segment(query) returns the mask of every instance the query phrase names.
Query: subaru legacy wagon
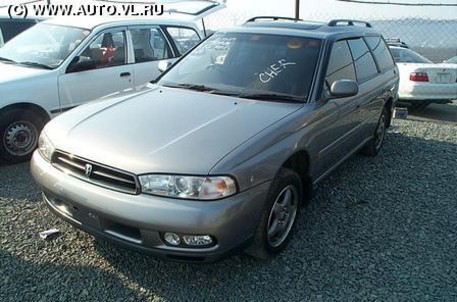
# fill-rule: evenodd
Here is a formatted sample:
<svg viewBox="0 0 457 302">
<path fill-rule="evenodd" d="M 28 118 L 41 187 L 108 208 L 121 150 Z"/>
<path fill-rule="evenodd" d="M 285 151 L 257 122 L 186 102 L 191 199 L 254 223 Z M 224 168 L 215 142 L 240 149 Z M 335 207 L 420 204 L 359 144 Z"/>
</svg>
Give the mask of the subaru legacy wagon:
<svg viewBox="0 0 457 302">
<path fill-rule="evenodd" d="M 218 32 L 196 47 L 166 71 L 149 89 L 132 95 L 106 99 L 87 104 L 59 116 L 45 126 L 31 162 L 32 173 L 43 190 L 43 198 L 51 210 L 66 221 L 98 237 L 109 239 L 127 247 L 177 261 L 213 261 L 240 249 L 262 259 L 272 256 L 284 249 L 294 230 L 302 205 L 311 198 L 313 187 L 345 160 L 358 151 L 375 156 L 381 149 L 397 98 L 398 72 L 384 38 L 367 23 L 348 20 L 334 20 L 328 23 L 319 23 L 260 17 L 251 19 L 242 26 Z"/>
</svg>

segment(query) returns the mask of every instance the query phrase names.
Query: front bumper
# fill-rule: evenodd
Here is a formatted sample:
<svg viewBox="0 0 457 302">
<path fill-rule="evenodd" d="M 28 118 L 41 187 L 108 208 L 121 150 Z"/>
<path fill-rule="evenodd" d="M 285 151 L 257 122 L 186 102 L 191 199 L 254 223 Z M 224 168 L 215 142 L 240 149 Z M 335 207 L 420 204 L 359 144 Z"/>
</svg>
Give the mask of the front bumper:
<svg viewBox="0 0 457 302">
<path fill-rule="evenodd" d="M 250 241 L 259 222 L 260 213 L 263 209 L 270 183 L 265 183 L 249 190 L 221 200 L 207 202 L 164 198 L 142 194 L 138 195 L 131 195 L 106 189 L 74 178 L 55 168 L 36 151 L 31 159 L 31 172 L 38 184 L 42 187 L 44 200 L 53 212 L 75 226 L 98 237 L 111 240 L 126 247 L 145 252 L 161 257 L 179 261 L 190 261 L 209 262 L 217 260 L 237 249 Z M 164 232 L 198 235 L 208 234 L 214 237 L 217 243 L 213 246 L 201 248 L 180 246 L 176 247 L 166 245 L 161 237 Z"/>
</svg>

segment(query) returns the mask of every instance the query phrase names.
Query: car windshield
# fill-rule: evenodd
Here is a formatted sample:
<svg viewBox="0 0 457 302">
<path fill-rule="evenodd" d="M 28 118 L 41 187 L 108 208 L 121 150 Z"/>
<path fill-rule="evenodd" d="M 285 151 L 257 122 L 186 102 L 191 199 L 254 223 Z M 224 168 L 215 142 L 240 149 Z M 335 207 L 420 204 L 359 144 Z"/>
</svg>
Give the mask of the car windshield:
<svg viewBox="0 0 457 302">
<path fill-rule="evenodd" d="M 62 26 L 40 23 L 23 32 L 4 45 L 0 50 L 0 55 L 1 61 L 20 64 L 38 68 L 53 69 L 59 66 L 67 57 L 84 39 L 91 31 L 79 28 Z"/>
<path fill-rule="evenodd" d="M 391 51 L 394 57 L 396 63 L 428 63 L 426 64 L 433 63 L 433 62 L 417 53 L 409 49 L 401 48 L 391 48 Z"/>
<path fill-rule="evenodd" d="M 206 92 L 249 97 L 269 100 L 273 100 L 278 96 L 278 100 L 294 101 L 303 100 L 307 98 L 314 75 L 321 44 L 321 40 L 306 38 L 266 34 L 236 33 L 219 32 L 215 34 L 196 48 L 160 79 L 159 85 L 192 89 Z"/>
</svg>

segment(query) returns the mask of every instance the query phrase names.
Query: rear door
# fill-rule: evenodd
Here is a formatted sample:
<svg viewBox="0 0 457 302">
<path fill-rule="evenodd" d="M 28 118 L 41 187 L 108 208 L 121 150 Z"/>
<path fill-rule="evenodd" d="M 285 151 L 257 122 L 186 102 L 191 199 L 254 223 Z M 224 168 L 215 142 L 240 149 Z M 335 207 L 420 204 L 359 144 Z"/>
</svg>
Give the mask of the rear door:
<svg viewBox="0 0 457 302">
<path fill-rule="evenodd" d="M 133 65 L 132 65 L 134 77 L 134 86 L 141 86 L 158 77 L 160 73 L 158 69 L 158 63 L 162 60 L 171 60 L 177 56 L 170 45 L 169 41 L 161 28 L 158 26 L 150 25 L 152 26 L 140 26 L 130 27 L 129 30 L 133 52 Z"/>
<path fill-rule="evenodd" d="M 163 60 L 174 62 L 179 57 L 185 53 L 201 41 L 200 35 L 194 28 L 176 25 L 162 25 L 158 26 L 142 26 L 130 27 L 129 31 L 131 37 L 134 61 L 133 67 L 135 83 L 135 86 L 140 86 L 147 83 L 152 80 L 156 79 L 160 74 L 158 67 L 159 62 Z"/>
<path fill-rule="evenodd" d="M 363 38 L 348 40 L 354 62 L 359 90 L 357 104 L 357 111 L 354 116 L 356 140 L 353 145 L 353 148 L 357 147 L 373 134 L 384 103 L 384 97 L 386 92 L 389 88 L 383 78 L 379 76 L 379 72 L 376 63 L 370 50 Z"/>
</svg>

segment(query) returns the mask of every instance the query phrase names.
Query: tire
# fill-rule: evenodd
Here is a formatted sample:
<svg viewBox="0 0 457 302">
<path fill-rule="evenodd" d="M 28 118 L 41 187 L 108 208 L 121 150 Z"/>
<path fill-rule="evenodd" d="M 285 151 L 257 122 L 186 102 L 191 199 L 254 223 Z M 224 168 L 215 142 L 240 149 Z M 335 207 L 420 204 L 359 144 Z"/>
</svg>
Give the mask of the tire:
<svg viewBox="0 0 457 302">
<path fill-rule="evenodd" d="M 361 151 L 362 154 L 369 156 L 376 156 L 379 152 L 384 142 L 387 128 L 388 116 L 386 108 L 384 107 L 381 115 L 378 121 L 373 137 Z"/>
<path fill-rule="evenodd" d="M 288 169 L 282 168 L 273 181 L 270 188 L 262 215 L 254 237 L 254 241 L 251 246 L 246 249 L 246 253 L 256 258 L 263 259 L 268 259 L 283 250 L 287 244 L 295 227 L 299 209 L 303 198 L 301 181 L 297 173 Z"/>
<path fill-rule="evenodd" d="M 10 164 L 17 163 L 29 160 L 34 150 L 36 149 L 40 132 L 44 126 L 44 122 L 36 115 L 30 111 L 17 109 L 13 109 L 0 113 L 0 158 Z"/>
</svg>

